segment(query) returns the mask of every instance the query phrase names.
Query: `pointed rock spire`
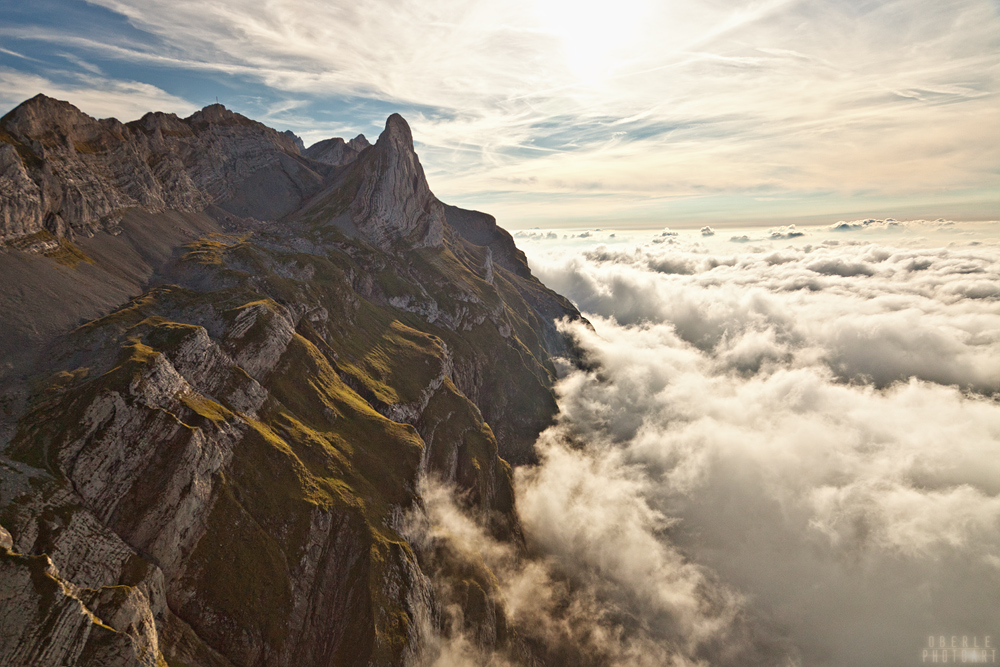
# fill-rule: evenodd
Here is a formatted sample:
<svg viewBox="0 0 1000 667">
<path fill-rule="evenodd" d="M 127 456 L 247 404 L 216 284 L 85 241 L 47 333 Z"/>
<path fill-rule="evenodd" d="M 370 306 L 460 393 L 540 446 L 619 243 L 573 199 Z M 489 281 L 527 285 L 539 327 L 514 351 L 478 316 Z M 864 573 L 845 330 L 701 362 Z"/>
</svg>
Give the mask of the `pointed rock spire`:
<svg viewBox="0 0 1000 667">
<path fill-rule="evenodd" d="M 378 246 L 386 248 L 399 239 L 408 238 L 416 246 L 440 246 L 443 242 L 445 216 L 443 204 L 430 192 L 422 167 L 414 150 L 411 130 L 400 114 L 393 114 L 387 119 L 385 127 L 372 151 L 367 151 L 361 165 L 362 178 L 356 195 L 350 208 L 354 223 L 361 232 Z"/>
</svg>

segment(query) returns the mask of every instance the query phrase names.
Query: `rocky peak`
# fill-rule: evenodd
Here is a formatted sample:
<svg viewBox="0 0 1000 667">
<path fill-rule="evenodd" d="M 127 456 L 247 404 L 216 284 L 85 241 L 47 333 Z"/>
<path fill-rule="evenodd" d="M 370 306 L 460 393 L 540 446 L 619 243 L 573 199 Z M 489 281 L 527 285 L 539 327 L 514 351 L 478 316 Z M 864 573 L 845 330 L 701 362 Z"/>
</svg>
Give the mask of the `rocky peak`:
<svg viewBox="0 0 1000 667">
<path fill-rule="evenodd" d="M 70 126 L 77 124 L 91 124 L 95 121 L 69 102 L 53 99 L 41 93 L 23 102 L 3 117 L 3 126 L 18 130 L 29 137 L 31 130 L 47 130 L 51 125 Z"/>
<path fill-rule="evenodd" d="M 363 134 L 359 134 L 353 139 L 347 142 L 347 145 L 356 151 L 359 152 L 366 148 L 371 146 L 371 144 Z"/>
<path fill-rule="evenodd" d="M 290 130 L 285 130 L 282 134 L 290 139 L 298 148 L 300 153 L 305 150 L 305 146 L 303 141 L 300 137 Z"/>
<path fill-rule="evenodd" d="M 322 163 L 337 166 L 342 166 L 354 162 L 362 151 L 371 145 L 362 133 L 348 142 L 339 137 L 320 141 L 304 150 L 302 154 L 307 157 Z"/>
<path fill-rule="evenodd" d="M 377 141 L 376 145 L 384 144 L 386 142 L 391 142 L 397 146 L 401 150 L 412 152 L 414 151 L 412 134 L 408 124 L 402 116 L 397 113 L 393 113 L 387 118 L 385 128 Z"/>
<path fill-rule="evenodd" d="M 152 134 L 158 131 L 167 133 L 176 136 L 192 135 L 193 133 L 189 126 L 175 114 L 171 113 L 157 112 L 151 112 L 144 115 L 140 120 L 129 123 L 129 127 L 135 128 L 146 134 Z"/>
<path fill-rule="evenodd" d="M 239 139 L 242 143 L 249 142 L 244 148 L 253 151 L 274 149 L 298 156 L 300 150 L 295 136 L 279 132 L 259 122 L 232 111 L 221 104 L 211 104 L 183 120 L 197 133 L 208 131 Z"/>
<path fill-rule="evenodd" d="M 5 132 L 18 138 L 38 141 L 49 147 L 66 142 L 75 142 L 91 140 L 96 136 L 109 130 L 121 128 L 121 124 L 113 119 L 99 121 L 89 116 L 70 103 L 39 94 L 19 105 L 0 120 L 0 124 Z M 120 131 L 115 134 L 120 136 Z"/>
<path fill-rule="evenodd" d="M 444 206 L 431 192 L 418 157 L 414 149 L 410 128 L 401 115 L 393 113 L 387 120 L 385 128 L 371 151 L 366 151 L 359 167 L 362 173 L 360 186 L 350 208 L 354 223 L 361 232 L 378 246 L 387 248 L 400 239 L 410 239 L 415 246 L 438 246 L 442 244 L 445 219 Z"/>
<path fill-rule="evenodd" d="M 237 125 L 255 123 L 249 119 L 228 109 L 223 105 L 218 103 L 209 105 L 191 115 L 186 121 L 195 124 Z"/>
</svg>

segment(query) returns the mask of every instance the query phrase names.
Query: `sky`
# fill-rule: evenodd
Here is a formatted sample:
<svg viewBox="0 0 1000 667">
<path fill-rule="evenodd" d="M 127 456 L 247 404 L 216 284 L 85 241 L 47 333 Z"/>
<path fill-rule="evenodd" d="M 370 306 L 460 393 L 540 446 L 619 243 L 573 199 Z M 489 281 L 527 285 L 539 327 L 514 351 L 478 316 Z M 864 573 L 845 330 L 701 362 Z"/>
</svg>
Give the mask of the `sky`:
<svg viewBox="0 0 1000 667">
<path fill-rule="evenodd" d="M 378 135 L 388 114 L 400 111 L 412 126 L 418 152 L 435 194 L 448 203 L 489 211 L 507 228 L 616 226 L 696 228 L 705 225 L 819 224 L 870 217 L 989 220 L 1000 216 L 1000 0 L 727 0 L 681 1 L 455 0 L 336 2 L 317 0 L 254 2 L 247 0 L 0 0 L 0 111 L 40 92 L 70 101 L 91 115 L 131 120 L 152 109 L 186 115 L 217 100 L 229 108 L 313 142 L 332 136 Z"/>
</svg>

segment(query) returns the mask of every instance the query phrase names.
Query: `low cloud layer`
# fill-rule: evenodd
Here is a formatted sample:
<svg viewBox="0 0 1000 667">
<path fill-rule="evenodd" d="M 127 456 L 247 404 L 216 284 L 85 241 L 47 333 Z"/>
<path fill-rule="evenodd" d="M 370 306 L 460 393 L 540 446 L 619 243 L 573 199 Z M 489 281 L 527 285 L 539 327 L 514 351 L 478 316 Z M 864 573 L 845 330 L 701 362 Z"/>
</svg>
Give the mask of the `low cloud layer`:
<svg viewBox="0 0 1000 667">
<path fill-rule="evenodd" d="M 763 247 L 679 238 L 668 244 L 582 250 L 525 239 L 535 274 L 579 304 L 595 327 L 565 324 L 585 354 L 588 371 L 567 369 L 558 386 L 561 420 L 539 440 L 540 466 L 517 470 L 518 508 L 533 559 L 496 570 L 515 611 L 523 600 L 550 600 L 563 581 L 577 582 L 579 622 L 601 618 L 603 664 L 880 665 L 919 663 L 928 635 L 998 635 L 996 601 L 1000 588 L 1000 298 L 1000 249 L 995 240 L 963 237 L 961 245 L 939 245 L 911 234 L 893 244 L 863 242 L 865 225 L 853 230 L 829 230 Z M 557 605 L 534 607 L 528 627 L 555 627 Z"/>
<path fill-rule="evenodd" d="M 788 245 L 720 255 L 697 243 L 613 251 L 530 253 L 536 271 L 546 283 L 567 294 L 587 312 L 596 329 L 568 325 L 595 371 L 569 373 L 559 386 L 563 434 L 586 445 L 579 455 L 645 481 L 633 491 L 653 509 L 677 521 L 669 530 L 649 533 L 717 576 L 720 583 L 745 596 L 745 612 L 769 632 L 780 632 L 796 649 L 803 665 L 878 665 L 915 663 L 928 634 L 992 634 L 998 629 L 994 601 L 1000 587 L 1000 407 L 995 399 L 1000 383 L 1000 254 L 996 243 L 932 248 L 912 239 L 895 246 L 834 239 L 809 236 L 814 245 Z M 530 535 L 551 536 L 565 523 L 558 508 L 539 513 L 537 497 L 559 497 L 550 484 L 532 483 L 547 474 L 537 471 L 521 475 L 520 508 Z M 567 501 L 564 510 L 572 517 L 580 503 Z M 564 543 L 589 543 L 584 533 Z M 590 497 L 592 509 L 609 503 Z M 554 467 L 550 454 L 541 470 Z"/>
<path fill-rule="evenodd" d="M 620 325 L 669 324 L 681 341 L 694 347 L 723 369 L 750 372 L 778 362 L 786 368 L 805 368 L 820 364 L 839 381 L 871 382 L 880 388 L 909 377 L 986 393 L 1000 390 L 1000 309 L 995 301 L 1000 283 L 1000 266 L 994 246 L 937 247 L 897 246 L 806 236 L 813 244 L 732 250 L 723 254 L 694 243 L 624 249 L 603 248 L 536 258 L 535 273 L 556 291 L 569 295 L 584 311 L 614 319 Z"/>
</svg>

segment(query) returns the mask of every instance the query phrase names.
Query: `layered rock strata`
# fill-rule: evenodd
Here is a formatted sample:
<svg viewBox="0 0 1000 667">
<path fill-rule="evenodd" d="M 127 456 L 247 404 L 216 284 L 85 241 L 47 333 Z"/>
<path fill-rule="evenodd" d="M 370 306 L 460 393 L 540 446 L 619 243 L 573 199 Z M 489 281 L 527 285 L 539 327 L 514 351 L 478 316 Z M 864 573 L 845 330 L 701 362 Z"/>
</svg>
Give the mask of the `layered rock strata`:
<svg viewBox="0 0 1000 667">
<path fill-rule="evenodd" d="M 341 138 L 334 138 L 321 141 L 303 150 L 302 155 L 319 162 L 336 166 L 342 166 L 354 161 L 363 150 L 372 145 L 362 133 L 356 137 L 348 141 Z"/>
</svg>

